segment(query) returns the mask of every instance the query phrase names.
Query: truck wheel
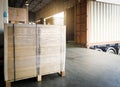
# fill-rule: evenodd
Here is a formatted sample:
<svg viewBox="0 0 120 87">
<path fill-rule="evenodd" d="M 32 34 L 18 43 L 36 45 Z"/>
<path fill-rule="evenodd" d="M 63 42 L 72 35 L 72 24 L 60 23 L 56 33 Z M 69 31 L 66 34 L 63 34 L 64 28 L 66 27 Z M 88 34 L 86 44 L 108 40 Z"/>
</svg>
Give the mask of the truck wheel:
<svg viewBox="0 0 120 87">
<path fill-rule="evenodd" d="M 106 51 L 107 53 L 116 54 L 117 54 L 116 49 L 112 47 L 108 47 Z"/>
<path fill-rule="evenodd" d="M 120 54 L 120 49 L 119 47 L 118 54 L 119 56 Z"/>
<path fill-rule="evenodd" d="M 99 48 L 94 49 L 97 51 L 103 52 L 103 50 Z"/>
</svg>

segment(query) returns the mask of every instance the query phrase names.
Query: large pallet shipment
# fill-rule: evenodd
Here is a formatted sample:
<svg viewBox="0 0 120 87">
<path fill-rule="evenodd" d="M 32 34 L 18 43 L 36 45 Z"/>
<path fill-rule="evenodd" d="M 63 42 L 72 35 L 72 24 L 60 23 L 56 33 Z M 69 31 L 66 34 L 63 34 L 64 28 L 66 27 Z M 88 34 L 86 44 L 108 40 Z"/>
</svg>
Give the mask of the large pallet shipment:
<svg viewBox="0 0 120 87">
<path fill-rule="evenodd" d="M 65 75 L 65 66 L 66 42 L 66 31 L 65 26 L 44 25 L 39 25 L 17 24 L 7 24 L 5 25 L 4 38 L 4 72 L 6 84 L 6 87 L 10 87 L 11 83 L 12 82 L 24 79 L 35 77 L 37 77 L 38 81 L 41 81 L 41 78 L 43 75 L 55 73 L 60 73 L 62 77 L 63 76 Z"/>
</svg>

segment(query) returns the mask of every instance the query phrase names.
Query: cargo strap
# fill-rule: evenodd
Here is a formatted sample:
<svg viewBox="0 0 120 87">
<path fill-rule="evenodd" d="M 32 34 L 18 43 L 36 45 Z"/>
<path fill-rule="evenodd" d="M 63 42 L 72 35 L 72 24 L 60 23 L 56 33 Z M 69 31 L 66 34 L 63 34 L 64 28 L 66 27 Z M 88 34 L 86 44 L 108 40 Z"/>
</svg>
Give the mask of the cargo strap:
<svg viewBox="0 0 120 87">
<path fill-rule="evenodd" d="M 37 23 L 36 25 L 36 64 L 37 68 L 36 66 L 37 75 L 41 74 L 40 73 L 40 30 L 37 26 Z"/>
<path fill-rule="evenodd" d="M 14 82 L 16 79 L 16 67 L 15 60 L 16 62 L 15 55 L 16 57 L 15 50 L 15 28 L 14 30 L 15 26 L 13 23 L 13 59 L 14 65 L 13 63 L 14 73 Z"/>
</svg>

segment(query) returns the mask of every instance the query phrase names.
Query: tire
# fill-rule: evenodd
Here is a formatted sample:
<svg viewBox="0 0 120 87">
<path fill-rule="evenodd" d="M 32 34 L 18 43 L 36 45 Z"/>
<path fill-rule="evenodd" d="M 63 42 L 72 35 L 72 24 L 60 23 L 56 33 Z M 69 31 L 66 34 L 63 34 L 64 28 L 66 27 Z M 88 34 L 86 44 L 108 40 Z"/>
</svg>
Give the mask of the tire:
<svg viewBox="0 0 120 87">
<path fill-rule="evenodd" d="M 103 50 L 99 48 L 94 49 L 97 51 L 103 52 Z"/>
<path fill-rule="evenodd" d="M 108 47 L 106 51 L 107 53 L 116 54 L 117 54 L 117 52 L 115 48 L 113 47 Z"/>
<path fill-rule="evenodd" d="M 120 49 L 119 47 L 118 54 L 119 56 L 120 54 Z"/>
</svg>

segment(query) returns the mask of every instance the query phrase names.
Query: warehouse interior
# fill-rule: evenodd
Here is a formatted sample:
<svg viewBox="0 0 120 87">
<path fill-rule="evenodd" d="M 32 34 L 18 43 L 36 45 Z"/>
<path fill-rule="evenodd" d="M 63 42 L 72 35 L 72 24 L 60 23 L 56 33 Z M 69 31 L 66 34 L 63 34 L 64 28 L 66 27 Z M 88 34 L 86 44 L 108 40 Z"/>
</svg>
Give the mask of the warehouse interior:
<svg viewBox="0 0 120 87">
<path fill-rule="evenodd" d="M 27 87 L 25 86 L 34 87 L 54 87 L 52 86 L 61 87 L 74 87 L 72 86 L 79 87 L 120 87 L 120 70 L 119 66 L 120 66 L 119 60 L 120 51 L 119 36 L 118 38 L 120 32 L 119 28 L 120 28 L 119 24 L 120 4 L 119 0 L 111 1 L 113 0 L 108 0 L 108 2 L 105 0 L 0 0 L 0 57 L 0 87 Z M 14 34 L 10 40 L 14 42 L 17 37 L 14 36 L 17 28 L 22 30 L 22 28 L 27 31 L 18 33 L 18 35 L 22 35 L 28 33 L 28 36 L 33 35 L 30 32 L 34 33 L 33 28 L 37 30 L 36 36 L 33 36 L 37 38 L 35 42 L 40 41 L 36 46 L 40 44 L 42 35 L 47 38 L 48 41 L 50 37 L 55 38 L 49 41 L 56 40 L 59 45 L 59 42 L 61 48 L 64 53 L 59 54 L 65 57 L 65 74 L 60 74 L 62 77 L 59 76 L 59 72 L 50 74 L 46 74 L 42 76 L 38 77 L 34 76 L 31 78 L 19 79 L 15 79 L 15 73 L 15 69 L 13 74 L 9 75 L 9 72 L 5 77 L 6 71 L 5 65 L 13 64 L 11 62 L 7 63 L 5 58 L 12 52 L 10 49 L 13 49 L 14 52 L 16 48 L 11 48 L 6 52 L 6 46 L 10 46 L 5 44 L 8 39 L 8 43 L 10 38 L 6 39 L 7 36 L 5 32 L 7 32 L 8 36 L 13 33 Z M 55 35 L 45 36 L 49 33 L 47 31 L 38 30 L 43 28 L 43 30 L 49 27 L 51 30 L 54 26 L 59 29 L 60 33 L 57 31 L 50 31 Z M 108 44 L 101 47 L 104 52 L 100 52 L 99 46 L 104 42 Z M 48 50 L 50 44 L 55 45 L 51 43 L 53 42 L 44 42 Z M 11 68 L 16 68 L 15 63 L 15 58 L 11 59 L 14 63 Z M 32 52 L 27 47 L 28 51 L 24 50 L 20 55 L 24 53 Z M 38 47 L 37 51 L 35 48 L 36 55 L 39 54 L 41 58 L 40 52 L 42 51 L 37 52 L 38 49 L 43 49 Z M 46 60 L 49 66 L 48 70 L 53 68 L 48 62 L 52 60 Z M 62 34 L 60 37 L 60 43 L 58 38 L 57 33 Z M 99 37 L 94 35 L 99 35 L 103 33 L 105 35 L 101 35 L 100 42 Z M 5 81 L 6 77 L 8 79 L 13 77 L 14 77 L 12 80 Z M 112 34 L 113 30 L 108 30 L 114 28 L 116 33 Z M 55 54 L 56 50 L 53 49 L 51 53 Z M 37 80 L 42 78 L 42 82 L 37 82 Z M 94 46 L 95 50 L 91 50 L 86 48 L 93 48 Z M 97 34 L 89 35 L 94 32 L 97 32 Z M 106 30 L 111 35 L 106 34 L 105 36 Z M 11 54 L 14 58 L 17 54 Z M 30 37 L 27 43 L 29 45 Z M 110 36 L 109 40 L 105 39 Z M 43 34 L 41 32 L 47 32 L 47 33 Z M 37 71 L 35 72 L 39 73 L 42 71 Z M 36 63 L 41 63 L 36 60 Z M 94 31 L 92 29 L 99 29 Z M 39 39 L 37 35 L 41 36 Z M 26 73 L 31 74 L 29 71 Z M 8 51 L 10 51 L 10 53 L 7 54 Z M 107 51 L 109 53 L 103 53 Z M 63 63 L 62 67 L 64 67 L 64 63 Z M 33 31 L 29 31 L 29 29 L 32 30 Z M 55 62 L 58 60 L 53 60 Z M 107 49 L 104 47 L 107 46 Z M 23 28 L 23 24 L 25 27 Z M 108 41 L 111 40 L 111 42 Z M 15 46 L 15 44 L 12 45 Z M 56 48 L 57 49 L 60 47 Z M 47 50 L 46 51 L 47 54 Z"/>
</svg>

